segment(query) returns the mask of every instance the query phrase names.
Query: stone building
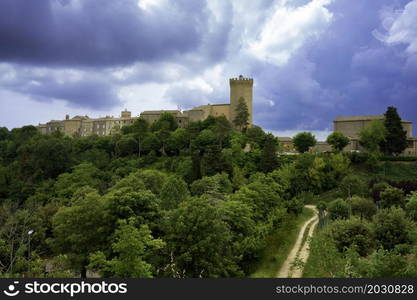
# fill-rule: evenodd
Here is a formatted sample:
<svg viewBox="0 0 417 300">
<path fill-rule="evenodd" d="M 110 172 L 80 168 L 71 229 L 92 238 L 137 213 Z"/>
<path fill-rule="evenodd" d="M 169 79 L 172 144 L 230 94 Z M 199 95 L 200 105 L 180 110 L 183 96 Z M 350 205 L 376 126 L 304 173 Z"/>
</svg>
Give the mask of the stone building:
<svg viewBox="0 0 417 300">
<path fill-rule="evenodd" d="M 121 129 L 121 127 L 132 124 L 136 118 L 131 118 L 131 112 L 126 110 L 121 113 L 121 116 L 117 118 L 108 116 L 101 118 L 90 118 L 87 116 L 76 116 L 72 118 L 67 114 L 64 120 L 54 120 L 50 121 L 45 124 L 39 124 L 37 127 L 40 132 L 45 133 L 50 133 L 58 130 L 63 132 L 67 136 L 89 136 L 94 134 L 100 136 L 109 135 L 116 132 Z"/>
<path fill-rule="evenodd" d="M 342 133 L 346 136 L 351 140 L 350 144 L 345 148 L 345 151 L 364 151 L 363 147 L 360 146 L 359 141 L 359 132 L 369 126 L 372 121 L 377 120 L 384 120 L 384 115 L 365 115 L 363 116 L 345 116 L 339 117 L 333 121 L 334 125 L 334 131 L 338 131 Z M 402 124 L 404 129 L 407 133 L 408 144 L 408 148 L 403 152 L 403 155 L 417 155 L 417 138 L 413 136 L 413 126 L 412 122 L 408 121 L 402 120 Z"/>
<path fill-rule="evenodd" d="M 339 117 L 333 121 L 334 127 L 334 131 L 339 131 L 350 139 L 349 145 L 345 147 L 344 151 L 351 151 L 349 152 L 357 151 L 361 152 L 366 150 L 359 145 L 359 132 L 367 127 L 373 120 L 384 120 L 384 115 L 365 115 L 361 116 L 343 116 Z M 417 155 L 417 138 L 413 136 L 413 126 L 412 122 L 403 120 L 402 123 L 404 129 L 407 133 L 408 143 L 408 148 L 404 151 L 402 155 Z M 318 141 L 316 145 L 310 149 L 310 152 L 315 153 L 331 152 L 333 147 L 324 141 Z M 292 138 L 277 138 L 283 146 L 285 152 L 292 153 L 296 152 L 293 146 Z"/>
<path fill-rule="evenodd" d="M 218 117 L 224 115 L 232 124 L 235 117 L 235 111 L 240 99 L 244 100 L 248 108 L 249 116 L 249 126 L 251 126 L 253 121 L 253 79 L 244 77 L 240 74 L 239 78 L 233 78 L 229 80 L 230 88 L 230 102 L 227 104 L 210 104 L 196 107 L 187 111 L 173 110 L 163 110 L 145 111 L 140 114 L 140 117 L 146 120 L 150 123 L 157 121 L 163 113 L 171 113 L 176 119 L 179 127 L 186 127 L 190 122 L 201 121 L 205 120 L 209 116 Z M 88 116 L 76 116 L 70 119 L 68 114 L 64 120 L 57 121 L 55 120 L 37 126 L 38 130 L 43 133 L 49 133 L 58 130 L 62 131 L 66 136 L 84 136 L 97 135 L 101 136 L 110 135 L 118 132 L 124 126 L 132 124 L 138 117 L 132 117 L 131 112 L 126 110 L 122 112 L 120 117 L 89 118 Z"/>
<path fill-rule="evenodd" d="M 233 125 L 233 121 L 235 118 L 236 108 L 240 100 L 243 99 L 248 107 L 249 117 L 248 121 L 250 127 L 253 123 L 253 78 L 246 78 L 241 75 L 237 78 L 233 78 L 229 80 L 230 90 L 230 102 L 226 104 L 209 104 L 196 107 L 186 111 L 172 110 L 144 111 L 139 115 L 150 123 L 152 123 L 159 119 L 160 115 L 167 112 L 172 114 L 175 116 L 180 127 L 186 127 L 191 122 L 201 121 L 206 119 L 209 116 L 217 117 L 222 116 L 226 117 Z"/>
</svg>

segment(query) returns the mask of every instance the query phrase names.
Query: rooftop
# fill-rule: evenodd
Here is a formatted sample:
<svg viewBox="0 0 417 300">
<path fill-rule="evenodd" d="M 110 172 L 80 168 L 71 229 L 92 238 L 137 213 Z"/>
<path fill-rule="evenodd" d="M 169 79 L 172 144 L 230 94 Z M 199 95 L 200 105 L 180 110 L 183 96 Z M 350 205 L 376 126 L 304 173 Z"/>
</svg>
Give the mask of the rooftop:
<svg viewBox="0 0 417 300">
<path fill-rule="evenodd" d="M 180 113 L 180 111 L 178 110 L 156 110 L 154 111 L 143 111 L 141 114 L 141 115 L 146 114 L 144 115 L 149 114 L 161 114 L 166 112 L 169 113 Z"/>
<path fill-rule="evenodd" d="M 334 121 L 336 122 L 349 121 L 365 121 L 378 120 L 382 120 L 384 119 L 384 115 L 363 115 L 361 116 L 341 116 L 337 117 Z M 402 121 L 402 122 L 411 123 L 411 122 L 403 120 Z"/>
</svg>

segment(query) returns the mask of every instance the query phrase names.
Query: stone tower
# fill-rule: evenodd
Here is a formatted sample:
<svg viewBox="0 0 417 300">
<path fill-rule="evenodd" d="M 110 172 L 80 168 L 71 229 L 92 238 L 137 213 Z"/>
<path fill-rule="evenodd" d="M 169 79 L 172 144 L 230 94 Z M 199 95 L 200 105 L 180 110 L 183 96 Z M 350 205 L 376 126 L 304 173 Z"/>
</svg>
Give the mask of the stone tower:
<svg viewBox="0 0 417 300">
<path fill-rule="evenodd" d="M 230 120 L 233 125 L 233 121 L 235 118 L 236 113 L 235 111 L 238 104 L 240 98 L 243 98 L 247 105 L 249 114 L 249 120 L 248 118 L 249 125 L 247 126 L 251 127 L 253 123 L 253 113 L 252 115 L 253 109 L 253 78 L 246 78 L 241 75 L 240 74 L 239 78 L 233 78 L 229 80 L 230 82 Z"/>
</svg>

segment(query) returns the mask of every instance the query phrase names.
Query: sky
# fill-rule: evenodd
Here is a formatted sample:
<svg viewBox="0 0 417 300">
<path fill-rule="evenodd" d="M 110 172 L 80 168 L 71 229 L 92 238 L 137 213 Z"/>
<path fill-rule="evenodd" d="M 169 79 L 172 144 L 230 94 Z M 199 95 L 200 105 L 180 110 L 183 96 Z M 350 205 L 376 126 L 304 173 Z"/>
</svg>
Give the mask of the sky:
<svg viewBox="0 0 417 300">
<path fill-rule="evenodd" d="M 174 109 L 187 109 L 204 104 L 229 103 L 229 79 L 241 75 L 254 78 L 254 123 L 279 136 L 291 136 L 300 131 L 311 131 L 322 141 L 332 129 L 332 122 L 337 116 L 350 115 L 383 114 L 388 106 L 396 106 L 403 119 L 417 123 L 417 0 L 175 0 L 0 0 L 0 126 L 11 128 L 31 124 L 44 123 L 52 119 L 64 119 L 66 114 L 99 117 L 109 115 L 117 116 L 126 108 L 136 115 L 145 110 Z"/>
</svg>

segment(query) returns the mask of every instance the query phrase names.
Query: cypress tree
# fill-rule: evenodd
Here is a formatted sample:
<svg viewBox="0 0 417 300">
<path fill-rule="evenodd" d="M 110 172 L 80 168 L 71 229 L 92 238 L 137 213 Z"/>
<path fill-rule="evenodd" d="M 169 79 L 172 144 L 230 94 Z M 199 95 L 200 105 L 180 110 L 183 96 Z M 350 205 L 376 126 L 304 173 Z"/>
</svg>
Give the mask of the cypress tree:
<svg viewBox="0 0 417 300">
<path fill-rule="evenodd" d="M 276 151 L 277 153 L 277 141 L 275 137 L 271 134 L 268 134 L 266 137 L 265 143 L 263 148 L 262 151 L 260 159 L 260 168 L 262 172 L 267 173 L 268 173 L 274 170 L 277 166 L 278 165 L 277 156 Z"/>
<path fill-rule="evenodd" d="M 402 126 L 401 119 L 395 107 L 389 106 L 385 114 L 385 118 L 384 125 L 386 129 L 386 137 L 385 141 L 381 145 L 381 149 L 388 155 L 397 155 L 403 152 L 407 147 L 407 133 Z"/>
<path fill-rule="evenodd" d="M 235 110 L 236 112 L 236 116 L 234 120 L 233 121 L 234 125 L 240 129 L 241 131 L 245 131 L 249 123 L 249 113 L 247 105 L 243 98 L 240 98 Z"/>
</svg>

